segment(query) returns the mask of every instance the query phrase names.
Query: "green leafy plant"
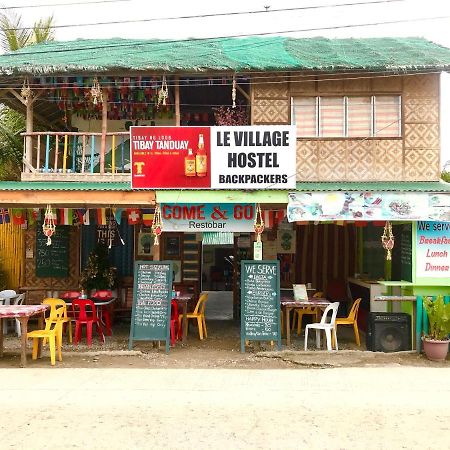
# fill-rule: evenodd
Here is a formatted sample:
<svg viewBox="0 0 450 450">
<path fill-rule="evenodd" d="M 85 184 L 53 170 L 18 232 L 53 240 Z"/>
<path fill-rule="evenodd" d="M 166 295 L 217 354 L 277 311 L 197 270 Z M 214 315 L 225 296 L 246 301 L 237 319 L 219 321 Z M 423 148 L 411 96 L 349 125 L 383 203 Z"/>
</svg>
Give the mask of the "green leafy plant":
<svg viewBox="0 0 450 450">
<path fill-rule="evenodd" d="M 446 304 L 444 302 L 443 296 L 439 295 L 434 302 L 430 297 L 425 297 L 423 300 L 423 304 L 428 316 L 430 325 L 428 334 L 424 337 L 433 340 L 440 340 L 444 341 L 447 340 L 450 333 L 450 303 Z"/>
<path fill-rule="evenodd" d="M 88 291 L 94 289 L 99 290 L 115 288 L 117 276 L 115 267 L 111 267 L 109 263 L 107 246 L 99 244 L 90 254 L 89 256 L 87 265 L 81 273 L 79 283 L 81 288 Z"/>
</svg>

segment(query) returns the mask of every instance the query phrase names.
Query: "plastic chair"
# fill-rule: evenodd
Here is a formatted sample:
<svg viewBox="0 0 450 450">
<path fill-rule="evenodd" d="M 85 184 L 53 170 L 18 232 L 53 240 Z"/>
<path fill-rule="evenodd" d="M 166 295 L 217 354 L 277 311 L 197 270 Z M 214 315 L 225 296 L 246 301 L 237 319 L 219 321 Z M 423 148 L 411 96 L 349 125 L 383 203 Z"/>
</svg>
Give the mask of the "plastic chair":
<svg viewBox="0 0 450 450">
<path fill-rule="evenodd" d="M 178 305 L 176 301 L 172 299 L 171 304 L 171 308 L 170 331 L 170 345 L 174 347 L 176 340 L 180 335 L 180 331 L 181 329 L 179 325 L 179 318 Z"/>
<path fill-rule="evenodd" d="M 94 323 L 100 338 L 103 344 L 105 343 L 105 339 L 99 318 L 98 318 L 95 305 L 93 301 L 89 299 L 77 299 L 72 301 L 72 309 L 75 319 L 75 328 L 74 345 L 77 345 L 81 337 L 82 326 L 86 325 L 87 346 L 92 346 L 92 330 Z"/>
<path fill-rule="evenodd" d="M 78 299 L 81 295 L 81 292 L 77 291 L 67 291 L 63 293 L 60 296 L 61 299 L 70 300 Z"/>
<path fill-rule="evenodd" d="M 17 295 L 13 302 L 13 305 L 22 305 L 25 299 L 25 293 L 23 293 L 18 295 Z M 21 337 L 21 326 L 20 322 L 16 317 L 15 321 L 15 325 L 16 333 L 18 337 Z"/>
<path fill-rule="evenodd" d="M 207 337 L 207 332 L 205 318 L 205 310 L 206 302 L 208 298 L 208 293 L 202 293 L 200 297 L 193 312 L 187 314 L 186 316 L 188 320 L 191 319 L 197 320 L 199 335 L 200 340 L 203 340 L 203 336 Z M 184 314 L 179 314 L 179 320 L 178 318 L 179 325 L 179 329 L 181 329 L 181 325 Z"/>
<path fill-rule="evenodd" d="M 55 309 L 50 317 L 51 321 L 47 319 L 45 329 L 41 330 L 35 330 L 27 333 L 27 338 L 33 338 L 33 344 L 32 359 L 36 361 L 38 352 L 39 339 L 49 340 L 51 364 L 54 367 L 56 358 L 55 351 L 55 346 L 58 351 L 58 360 L 62 362 L 61 342 L 62 344 L 62 326 L 63 324 L 62 319 L 66 311 L 66 305 L 55 308 Z"/>
<path fill-rule="evenodd" d="M 339 306 L 339 302 L 334 302 L 327 306 L 319 323 L 308 324 L 305 329 L 305 339 L 304 350 L 307 350 L 308 337 L 308 333 L 309 329 L 316 329 L 316 347 L 320 349 L 320 330 L 324 330 L 326 335 L 327 341 L 327 350 L 330 351 L 332 350 L 332 334 L 334 334 L 336 350 L 338 350 L 338 344 L 337 342 L 335 325 L 336 317 Z M 328 322 L 328 316 L 330 312 L 330 318 Z"/>
<path fill-rule="evenodd" d="M 357 345 L 360 346 L 360 339 L 358 326 L 357 322 L 357 318 L 360 304 L 362 299 L 358 297 L 353 304 L 348 317 L 344 318 L 340 318 L 336 319 L 335 323 L 337 332 L 337 325 L 352 325 L 354 329 L 355 339 Z"/>
<path fill-rule="evenodd" d="M 46 318 L 46 322 L 53 320 L 54 315 L 57 308 L 64 307 L 63 316 L 60 320 L 62 321 L 63 325 L 67 325 L 67 331 L 68 339 L 69 343 L 72 343 L 72 325 L 71 320 L 68 316 L 67 311 L 67 307 L 65 302 L 63 299 L 51 298 L 45 298 L 42 303 L 47 304 L 51 306 L 50 313 L 48 318 Z M 45 339 L 44 342 L 45 345 Z"/>
<path fill-rule="evenodd" d="M 11 289 L 7 289 L 5 290 L 0 291 L 0 298 L 4 298 L 3 304 L 6 305 L 11 305 L 11 300 L 17 297 L 17 292 Z M 4 320 L 3 329 L 3 333 L 5 336 L 8 332 L 8 324 L 9 320 Z"/>
<path fill-rule="evenodd" d="M 291 329 L 294 330 L 296 321 L 297 319 L 297 336 L 300 336 L 301 332 L 302 324 L 302 320 L 304 315 L 311 315 L 316 321 L 319 320 L 319 308 L 315 306 L 309 306 L 309 307 L 294 309 L 294 313 L 292 327 Z M 318 292 L 314 293 L 313 298 L 323 298 L 323 292 Z"/>
<path fill-rule="evenodd" d="M 110 312 L 106 309 L 100 306 L 99 308 L 99 316 L 101 320 L 104 320 L 105 328 L 105 333 L 108 337 L 112 335 L 111 316 Z M 96 299 L 104 301 L 108 301 L 113 298 L 113 294 L 111 290 L 99 290 L 94 293 L 91 297 L 92 299 Z"/>
</svg>

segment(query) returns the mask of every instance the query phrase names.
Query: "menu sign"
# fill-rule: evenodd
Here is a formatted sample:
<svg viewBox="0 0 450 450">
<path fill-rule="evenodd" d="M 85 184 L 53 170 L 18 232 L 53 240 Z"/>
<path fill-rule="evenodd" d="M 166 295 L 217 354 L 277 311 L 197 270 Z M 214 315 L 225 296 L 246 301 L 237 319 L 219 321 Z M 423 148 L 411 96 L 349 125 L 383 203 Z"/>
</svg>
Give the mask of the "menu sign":
<svg viewBox="0 0 450 450">
<path fill-rule="evenodd" d="M 133 340 L 162 341 L 166 340 L 166 352 L 169 352 L 170 338 L 170 321 L 171 307 L 172 275 L 173 271 L 171 262 L 161 262 L 135 261 L 135 271 L 131 325 L 129 343 L 129 349 L 132 349 Z"/>
<path fill-rule="evenodd" d="M 264 341 L 277 341 L 279 350 L 281 346 L 280 307 L 280 274 L 279 261 L 253 261 L 245 260 L 241 262 L 241 351 L 245 352 L 245 341 L 253 340 Z"/>
<path fill-rule="evenodd" d="M 47 277 L 60 278 L 69 277 L 69 226 L 59 226 L 56 232 L 52 237 L 52 241 L 51 245 L 47 245 L 47 239 L 42 230 L 42 226 L 36 226 L 36 277 L 43 278 Z"/>
</svg>

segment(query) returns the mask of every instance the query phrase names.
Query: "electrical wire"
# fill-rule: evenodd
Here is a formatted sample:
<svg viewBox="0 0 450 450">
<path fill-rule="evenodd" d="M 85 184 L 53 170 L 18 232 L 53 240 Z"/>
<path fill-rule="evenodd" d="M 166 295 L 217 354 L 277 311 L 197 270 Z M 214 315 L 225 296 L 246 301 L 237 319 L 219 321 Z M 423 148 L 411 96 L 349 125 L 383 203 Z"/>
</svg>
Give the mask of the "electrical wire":
<svg viewBox="0 0 450 450">
<path fill-rule="evenodd" d="M 50 7 L 69 6 L 78 5 L 82 5 L 87 6 L 91 4 L 115 3 L 124 2 L 130 2 L 134 0 L 94 0 L 85 2 L 81 1 L 65 3 L 41 4 L 32 4 L 20 6 L 0 6 L 0 10 L 6 10 L 27 9 L 31 8 Z M 14 30 L 29 29 L 27 28 L 17 28 Z"/>
<path fill-rule="evenodd" d="M 77 24 L 52 25 L 51 29 L 64 28 L 74 28 L 95 26 L 114 25 L 129 23 L 142 23 L 158 21 L 184 20 L 187 19 L 198 19 L 217 17 L 230 17 L 240 15 L 265 14 L 269 13 L 288 12 L 308 10 L 313 10 L 325 8 L 334 8 L 354 6 L 360 6 L 364 5 L 394 3 L 404 2 L 409 0 L 371 0 L 352 3 L 347 3 L 324 5 L 317 5 L 298 7 L 274 9 L 260 10 L 243 11 L 203 14 L 179 16 L 157 18 L 139 19 L 122 20 L 98 22 Z M 18 27 L 8 29 L 8 31 L 13 31 L 26 30 L 33 27 Z M 117 1 L 132 1 L 130 0 L 108 0 L 112 2 Z M 106 3 L 109 1 L 99 1 L 96 3 Z M 53 6 L 51 5 L 41 5 L 44 6 Z M 10 7 L 14 8 L 18 7 Z"/>
</svg>

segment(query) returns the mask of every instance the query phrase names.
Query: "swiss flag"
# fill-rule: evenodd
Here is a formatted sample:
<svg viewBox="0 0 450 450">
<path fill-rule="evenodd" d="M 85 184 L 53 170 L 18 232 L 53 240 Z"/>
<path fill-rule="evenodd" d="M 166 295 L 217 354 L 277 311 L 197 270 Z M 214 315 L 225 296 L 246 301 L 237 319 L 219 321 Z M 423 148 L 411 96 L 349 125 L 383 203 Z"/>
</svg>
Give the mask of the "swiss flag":
<svg viewBox="0 0 450 450">
<path fill-rule="evenodd" d="M 139 222 L 140 218 L 140 210 L 138 209 L 127 209 L 128 223 L 128 224 L 133 225 L 137 224 Z"/>
</svg>

